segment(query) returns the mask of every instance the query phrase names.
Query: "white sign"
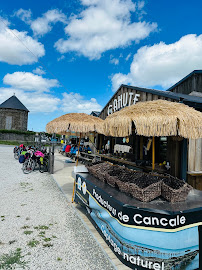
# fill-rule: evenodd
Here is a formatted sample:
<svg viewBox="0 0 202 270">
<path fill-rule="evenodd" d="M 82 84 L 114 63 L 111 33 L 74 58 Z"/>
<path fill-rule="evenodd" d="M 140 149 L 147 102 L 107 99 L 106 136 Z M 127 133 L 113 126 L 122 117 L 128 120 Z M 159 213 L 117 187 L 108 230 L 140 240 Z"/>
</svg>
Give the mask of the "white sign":
<svg viewBox="0 0 202 270">
<path fill-rule="evenodd" d="M 137 101 L 140 96 L 140 94 L 135 94 L 132 92 L 127 92 L 120 95 L 119 94 L 118 98 L 113 100 L 112 105 L 111 103 L 108 107 L 108 115 L 109 115 L 124 107 L 129 106 L 133 104 L 136 104 Z"/>
</svg>

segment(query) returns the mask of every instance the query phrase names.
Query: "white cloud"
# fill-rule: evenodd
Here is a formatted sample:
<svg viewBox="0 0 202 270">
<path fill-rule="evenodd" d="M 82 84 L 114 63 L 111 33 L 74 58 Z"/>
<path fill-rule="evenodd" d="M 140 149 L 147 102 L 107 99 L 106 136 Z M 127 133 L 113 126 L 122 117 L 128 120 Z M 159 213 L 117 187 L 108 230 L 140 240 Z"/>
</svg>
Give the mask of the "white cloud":
<svg viewBox="0 0 202 270">
<path fill-rule="evenodd" d="M 10 97 L 15 93 L 17 97 L 26 107 L 31 113 L 51 113 L 55 111 L 62 111 L 62 113 L 79 112 L 83 112 L 88 114 L 93 111 L 101 111 L 102 106 L 98 104 L 96 99 L 92 98 L 88 100 L 84 99 L 84 97 L 77 93 L 73 93 L 69 94 L 65 93 L 62 94 L 62 99 L 57 98 L 53 95 L 49 93 L 40 93 L 40 96 L 37 91 L 33 92 L 25 91 L 24 90 L 11 87 L 12 88 L 5 88 L 1 87 L 0 90 L 0 104 Z"/>
<path fill-rule="evenodd" d="M 49 113 L 53 112 L 57 110 L 60 103 L 60 100 L 52 95 L 45 93 L 40 93 L 40 96 L 38 92 L 27 92 L 20 89 L 12 88 L 0 88 L 0 104 L 10 97 L 15 93 L 16 97 L 21 101 L 30 112 L 31 113 Z"/>
<path fill-rule="evenodd" d="M 60 56 L 62 57 L 58 57 L 57 60 L 57 61 L 61 61 L 65 59 L 65 56 L 63 55 Z"/>
<path fill-rule="evenodd" d="M 46 34 L 52 30 L 53 25 L 57 23 L 58 22 L 60 22 L 66 25 L 67 23 L 67 19 L 66 15 L 62 13 L 59 9 L 55 9 L 49 10 L 40 17 L 39 17 L 35 20 L 32 19 L 32 14 L 31 10 L 25 10 L 21 8 L 16 12 L 15 13 L 16 16 L 26 23 L 29 24 L 35 36 L 39 36 L 40 37 Z"/>
<path fill-rule="evenodd" d="M 73 93 L 67 94 L 69 93 L 63 93 L 63 97 L 62 101 L 61 110 L 66 113 L 75 112 L 81 112 L 89 114 L 90 113 L 93 111 L 101 111 L 102 107 L 99 103 L 98 105 L 96 98 L 92 98 L 89 100 L 84 99 L 84 97 L 77 93 Z"/>
<path fill-rule="evenodd" d="M 4 21 L 6 23 L 0 22 L 0 61 L 3 62 L 14 65 L 18 65 L 31 64 L 37 62 L 38 60 L 37 58 L 44 56 L 45 54 L 44 45 L 39 42 L 35 40 L 31 37 L 27 35 L 27 32 L 20 32 L 16 29 L 12 29 L 12 30 L 8 28 L 8 22 Z"/>
<path fill-rule="evenodd" d="M 54 79 L 47 79 L 29 72 L 15 72 L 11 74 L 6 74 L 3 79 L 3 83 L 9 85 L 10 85 L 14 88 L 21 89 L 28 91 L 37 91 L 41 92 L 45 91 L 49 91 L 49 89 L 54 87 L 58 87 L 59 85 L 58 81 Z"/>
<path fill-rule="evenodd" d="M 62 39 L 58 40 L 55 44 L 56 49 L 62 54 L 71 51 L 77 52 L 91 59 L 99 59 L 102 53 L 108 50 L 129 46 L 133 41 L 137 42 L 148 37 L 151 32 L 157 29 L 157 23 L 135 22 L 131 22 L 131 13 L 136 11 L 136 5 L 130 0 L 83 0 L 81 1 L 85 8 L 81 13 L 72 17 L 68 25 L 66 26 L 65 31 L 67 35 L 67 40 Z"/>
<path fill-rule="evenodd" d="M 152 46 L 145 46 L 139 49 L 134 56 L 133 61 L 131 65 L 129 74 L 124 74 L 118 73 L 113 76 L 112 81 L 113 91 L 117 90 L 117 86 L 120 87 L 119 83 L 123 82 L 126 84 L 132 84 L 136 86 L 149 87 L 153 87 L 160 84 L 163 88 L 167 88 L 171 86 L 177 82 L 185 76 L 191 72 L 196 69 L 202 69 L 202 35 L 198 36 L 194 34 L 190 34 L 182 37 L 181 39 L 174 43 L 170 44 L 166 44 L 163 42 L 161 42 Z"/>
<path fill-rule="evenodd" d="M 34 73 L 38 75 L 42 75 L 47 73 L 42 69 L 44 68 L 40 66 L 38 67 L 37 68 L 33 70 L 33 74 Z"/>
<path fill-rule="evenodd" d="M 31 23 L 31 21 L 32 13 L 30 9 L 29 10 L 25 10 L 21 8 L 22 9 L 18 9 L 20 10 L 16 11 L 14 15 L 16 16 L 26 23 L 29 23 L 27 24 Z"/>
<path fill-rule="evenodd" d="M 62 93 L 61 98 L 55 97 L 52 91 L 47 93 L 51 87 L 58 87 L 58 81 L 54 80 L 46 79 L 40 76 L 27 72 L 17 72 L 5 75 L 3 79 L 4 84 L 12 85 L 9 87 L 0 87 L 0 104 L 10 97 L 15 93 L 15 94 L 20 100 L 28 109 L 32 113 L 50 113 L 55 111 L 63 113 L 74 112 L 80 112 L 91 113 L 92 110 L 99 111 L 102 109 L 102 106 L 98 104 L 96 99 L 92 98 L 88 100 L 86 99 L 78 93 Z"/>
<path fill-rule="evenodd" d="M 67 19 L 65 14 L 63 14 L 60 10 L 56 9 L 52 9 L 54 10 L 50 10 L 43 14 L 43 16 L 38 18 L 35 20 L 31 22 L 31 28 L 33 31 L 34 35 L 38 36 L 42 36 L 51 31 L 52 29 L 52 25 L 58 23 L 56 22 L 61 22 L 65 24 L 67 23 Z"/>
<path fill-rule="evenodd" d="M 129 75 L 127 75 L 120 73 L 115 74 L 112 78 L 112 90 L 113 92 L 117 91 L 121 84 L 133 84 L 133 80 L 131 79 Z"/>
<path fill-rule="evenodd" d="M 139 20 L 140 18 L 140 20 L 144 17 L 142 16 L 147 14 L 143 8 L 144 8 L 145 4 L 145 2 L 143 1 L 138 1 L 137 4 L 137 13 Z"/>
<path fill-rule="evenodd" d="M 131 55 L 131 53 L 130 53 L 126 56 L 125 60 L 128 61 L 130 59 Z"/>
<path fill-rule="evenodd" d="M 110 55 L 110 61 L 108 61 L 112 64 L 117 65 L 119 64 L 119 59 L 114 57 L 112 56 L 114 55 Z M 120 55 L 120 57 L 121 57 L 121 56 Z"/>
</svg>

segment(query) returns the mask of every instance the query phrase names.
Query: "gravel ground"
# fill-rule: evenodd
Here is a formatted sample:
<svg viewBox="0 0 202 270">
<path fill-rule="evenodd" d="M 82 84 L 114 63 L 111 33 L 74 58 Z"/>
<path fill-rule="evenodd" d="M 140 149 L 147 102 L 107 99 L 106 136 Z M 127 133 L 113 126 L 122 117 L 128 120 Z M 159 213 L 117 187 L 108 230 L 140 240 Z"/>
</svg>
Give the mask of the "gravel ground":
<svg viewBox="0 0 202 270">
<path fill-rule="evenodd" d="M 78 269 L 87 270 L 106 270 L 114 268 L 100 247 L 83 224 L 54 181 L 51 175 L 44 173 L 43 174 L 37 171 L 27 175 L 22 173 L 21 166 L 18 161 L 13 158 L 13 147 L 0 145 L 0 150 L 0 269 L 6 269 L 57 270 L 55 269 L 64 270 Z M 7 253 L 7 264 L 3 265 L 2 257 Z M 20 263 L 25 260 L 25 267 Z M 10 262 L 10 269 L 8 267 Z"/>
</svg>

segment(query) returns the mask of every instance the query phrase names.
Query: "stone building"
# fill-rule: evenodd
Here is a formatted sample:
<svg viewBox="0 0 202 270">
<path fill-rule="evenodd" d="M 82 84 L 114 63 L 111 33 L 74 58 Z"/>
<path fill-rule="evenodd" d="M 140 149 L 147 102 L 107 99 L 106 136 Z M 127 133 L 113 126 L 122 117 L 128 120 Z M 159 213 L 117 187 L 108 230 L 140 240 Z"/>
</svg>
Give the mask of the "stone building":
<svg viewBox="0 0 202 270">
<path fill-rule="evenodd" d="M 0 107 L 0 129 L 13 130 L 27 131 L 28 115 L 29 110 L 27 109 L 15 95 L 12 96 L 1 104 Z"/>
</svg>

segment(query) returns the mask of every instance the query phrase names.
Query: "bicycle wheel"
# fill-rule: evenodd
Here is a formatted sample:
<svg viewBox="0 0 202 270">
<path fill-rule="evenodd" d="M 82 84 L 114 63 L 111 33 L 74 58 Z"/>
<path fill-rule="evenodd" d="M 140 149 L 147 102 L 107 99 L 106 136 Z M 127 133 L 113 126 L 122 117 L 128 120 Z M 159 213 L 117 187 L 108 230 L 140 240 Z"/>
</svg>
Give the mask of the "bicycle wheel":
<svg viewBox="0 0 202 270">
<path fill-rule="evenodd" d="M 18 157 L 18 153 L 16 152 L 14 152 L 14 157 L 17 161 Z"/>
<path fill-rule="evenodd" d="M 27 174 L 32 172 L 35 168 L 35 164 L 34 160 L 30 159 L 27 159 L 23 164 L 22 171 L 23 169 L 23 173 Z"/>
</svg>

